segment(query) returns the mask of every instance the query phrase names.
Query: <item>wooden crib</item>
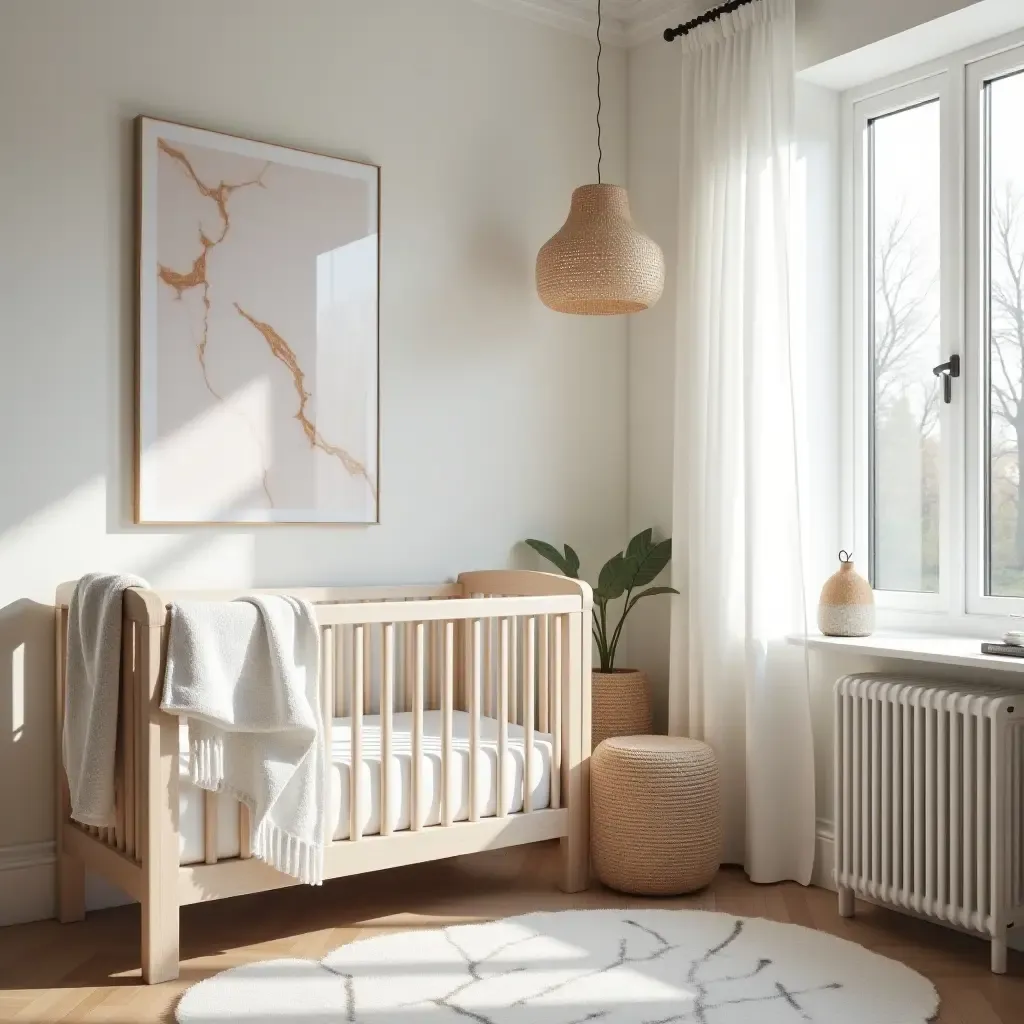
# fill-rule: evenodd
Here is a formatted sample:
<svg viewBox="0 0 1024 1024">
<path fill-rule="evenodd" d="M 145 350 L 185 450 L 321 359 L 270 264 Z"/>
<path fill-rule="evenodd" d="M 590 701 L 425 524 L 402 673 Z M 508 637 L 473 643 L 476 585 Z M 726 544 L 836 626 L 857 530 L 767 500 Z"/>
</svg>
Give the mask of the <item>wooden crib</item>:
<svg viewBox="0 0 1024 1024">
<path fill-rule="evenodd" d="M 588 584 L 543 572 L 494 571 L 462 574 L 454 585 L 285 591 L 314 603 L 321 636 L 320 693 L 325 720 L 347 719 L 350 756 L 347 838 L 331 842 L 325 853 L 325 879 L 560 837 L 565 891 L 574 892 L 588 886 L 591 617 L 592 595 Z M 231 600 L 240 593 L 161 593 L 136 589 L 125 593 L 116 772 L 116 825 L 103 830 L 72 822 L 62 749 L 68 608 L 75 583 L 60 585 L 56 597 L 57 908 L 62 923 L 83 919 L 85 871 L 100 875 L 142 904 L 142 977 L 151 984 L 178 977 L 179 906 L 296 884 L 295 880 L 250 857 L 247 808 L 234 803 L 240 847 L 233 857 L 218 856 L 224 795 L 203 792 L 203 856 L 201 862 L 180 864 L 179 719 L 159 710 L 171 600 Z M 394 832 L 393 787 L 395 716 L 404 711 L 409 725 L 411 786 L 408 827 Z M 440 724 L 438 824 L 425 823 L 421 797 L 424 780 L 424 711 Z M 376 707 L 374 742 L 379 744 L 378 833 L 362 834 L 366 817 L 363 765 L 364 719 Z M 468 815 L 458 821 L 450 780 L 453 763 L 453 714 L 468 720 Z M 494 812 L 481 814 L 481 721 L 496 730 Z M 520 742 L 521 781 L 521 809 L 513 811 L 509 799 L 510 727 Z M 534 807 L 535 742 L 545 735 L 546 807 Z"/>
</svg>

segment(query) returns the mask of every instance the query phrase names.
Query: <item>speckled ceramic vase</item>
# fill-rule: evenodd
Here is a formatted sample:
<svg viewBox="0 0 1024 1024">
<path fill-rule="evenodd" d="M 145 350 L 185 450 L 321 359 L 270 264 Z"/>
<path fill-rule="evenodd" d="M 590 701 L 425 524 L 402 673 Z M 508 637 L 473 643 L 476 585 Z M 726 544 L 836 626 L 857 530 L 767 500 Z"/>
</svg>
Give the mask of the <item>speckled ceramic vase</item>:
<svg viewBox="0 0 1024 1024">
<path fill-rule="evenodd" d="M 822 589 L 818 609 L 818 627 L 823 635 L 846 637 L 868 636 L 873 632 L 875 624 L 875 610 L 873 592 L 869 583 L 856 572 L 851 554 L 841 550 L 839 556 L 841 564 L 839 570 L 827 580 Z"/>
</svg>

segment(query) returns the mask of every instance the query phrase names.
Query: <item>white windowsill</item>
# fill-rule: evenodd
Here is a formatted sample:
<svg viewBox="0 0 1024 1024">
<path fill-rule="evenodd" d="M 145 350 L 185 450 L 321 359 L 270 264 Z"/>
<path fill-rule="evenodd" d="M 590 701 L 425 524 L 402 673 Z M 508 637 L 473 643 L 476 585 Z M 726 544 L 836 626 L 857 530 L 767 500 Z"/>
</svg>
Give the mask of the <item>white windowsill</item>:
<svg viewBox="0 0 1024 1024">
<path fill-rule="evenodd" d="M 927 663 L 987 669 L 1008 672 L 1024 673 L 1024 658 L 1017 658 L 982 654 L 980 648 L 982 640 L 977 638 L 941 636 L 924 634 L 895 634 L 877 633 L 871 636 L 858 638 L 829 637 L 819 634 L 787 636 L 787 642 L 794 645 L 806 645 L 812 649 L 856 652 L 861 654 Z"/>
</svg>

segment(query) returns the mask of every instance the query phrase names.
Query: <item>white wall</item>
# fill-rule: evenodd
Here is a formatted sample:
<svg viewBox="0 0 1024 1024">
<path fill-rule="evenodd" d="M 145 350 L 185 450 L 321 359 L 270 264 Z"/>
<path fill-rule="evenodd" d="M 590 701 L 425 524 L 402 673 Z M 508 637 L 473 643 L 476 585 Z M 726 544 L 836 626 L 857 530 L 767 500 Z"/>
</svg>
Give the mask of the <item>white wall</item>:
<svg viewBox="0 0 1024 1024">
<path fill-rule="evenodd" d="M 507 565 L 520 538 L 532 535 L 571 540 L 591 565 L 622 544 L 626 533 L 626 325 L 622 319 L 569 318 L 545 310 L 534 295 L 533 264 L 537 248 L 564 221 L 571 189 L 595 175 L 593 42 L 463 0 L 234 0 L 139 3 L 134 0 L 34 0 L 0 7 L 0 659 L 0 921 L 49 913 L 53 808 L 52 595 L 57 582 L 97 568 L 140 573 L 156 586 L 345 583 L 438 580 L 468 568 Z M 382 525 L 373 528 L 141 529 L 131 526 L 133 218 L 132 119 L 140 113 L 379 163 L 382 167 L 381 412 Z M 625 54 L 605 50 L 604 169 L 613 181 L 625 177 Z"/>
<path fill-rule="evenodd" d="M 805 69 L 961 9 L 971 7 L 977 0 L 797 0 L 797 64 L 800 69 Z"/>
</svg>

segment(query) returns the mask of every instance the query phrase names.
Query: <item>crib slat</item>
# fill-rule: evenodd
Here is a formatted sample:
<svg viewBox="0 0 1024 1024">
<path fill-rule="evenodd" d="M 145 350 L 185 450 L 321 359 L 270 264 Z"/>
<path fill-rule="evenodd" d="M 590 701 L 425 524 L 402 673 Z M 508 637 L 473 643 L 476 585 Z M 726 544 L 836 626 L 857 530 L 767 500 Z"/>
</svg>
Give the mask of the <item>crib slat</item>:
<svg viewBox="0 0 1024 1024">
<path fill-rule="evenodd" d="M 121 653 L 122 665 L 118 686 L 118 707 L 116 727 L 120 734 L 116 739 L 115 748 L 115 775 L 114 779 L 115 823 L 113 830 L 113 844 L 120 852 L 125 850 L 125 745 L 126 721 L 125 710 L 126 706 L 125 691 L 130 683 L 123 670 L 125 643 L 123 636 Z"/>
<path fill-rule="evenodd" d="M 552 619 L 552 668 L 551 691 L 553 707 L 552 718 L 550 722 L 552 737 L 551 790 L 551 808 L 558 809 L 561 805 L 562 731 L 561 727 L 562 711 L 562 684 L 563 662 L 562 654 L 563 638 L 563 616 L 557 616 Z"/>
<path fill-rule="evenodd" d="M 537 701 L 538 709 L 538 726 L 541 732 L 546 733 L 549 727 L 549 689 L 548 680 L 549 658 L 549 615 L 540 617 L 538 663 L 539 672 Z"/>
<path fill-rule="evenodd" d="M 384 626 L 383 653 L 383 667 L 381 701 L 381 751 L 380 774 L 380 836 L 390 835 L 392 831 L 391 822 L 390 795 L 393 713 L 395 674 L 395 625 L 387 622 Z"/>
<path fill-rule="evenodd" d="M 470 634 L 469 699 L 470 733 L 469 770 L 469 821 L 479 821 L 479 789 L 478 780 L 480 737 L 481 665 L 482 645 L 482 620 L 476 619 L 471 624 Z"/>
<path fill-rule="evenodd" d="M 203 790 L 204 818 L 204 851 L 206 864 L 217 864 L 218 837 L 217 826 L 217 794 L 208 790 Z"/>
<path fill-rule="evenodd" d="M 454 623 L 446 620 L 444 627 L 443 659 L 444 663 L 442 705 L 442 769 L 441 773 L 442 795 L 442 824 L 449 827 L 453 822 L 454 809 L 451 790 L 452 774 L 452 731 L 454 684 L 455 638 Z"/>
<path fill-rule="evenodd" d="M 428 687 L 427 708 L 434 710 L 439 708 L 438 686 L 441 675 L 440 664 L 441 657 L 439 636 L 442 623 L 435 621 L 427 625 L 429 646 L 428 659 L 428 674 L 427 683 Z"/>
<path fill-rule="evenodd" d="M 416 623 L 410 621 L 406 626 L 403 644 L 402 660 L 404 672 L 404 705 L 403 710 L 411 712 L 415 697 L 415 674 L 416 670 L 414 654 Z"/>
<path fill-rule="evenodd" d="M 482 620 L 483 638 L 483 660 L 484 664 L 482 677 L 483 693 L 482 703 L 483 713 L 486 717 L 494 718 L 494 696 L 493 689 L 494 681 L 492 641 L 494 621 L 493 617 Z"/>
<path fill-rule="evenodd" d="M 362 765 L 362 724 L 366 669 L 365 658 L 367 646 L 365 626 L 355 625 L 353 632 L 353 663 L 350 732 L 350 840 L 356 841 L 361 838 L 360 780 Z"/>
<path fill-rule="evenodd" d="M 520 678 L 518 662 L 518 653 L 520 638 L 520 620 L 517 616 L 510 619 L 510 682 L 509 705 L 509 721 L 519 725 L 519 696 Z"/>
<path fill-rule="evenodd" d="M 455 623 L 458 654 L 456 664 L 456 680 L 455 697 L 453 706 L 464 711 L 468 706 L 469 672 L 471 637 L 470 623 L 464 619 Z"/>
<path fill-rule="evenodd" d="M 122 738 L 124 754 L 122 767 L 124 786 L 122 795 L 124 810 L 124 851 L 130 858 L 135 859 L 136 841 L 136 829 L 135 806 L 136 798 L 135 775 L 135 739 L 136 735 L 135 712 L 135 692 L 137 684 L 134 659 L 135 645 L 135 622 L 127 619 L 123 626 L 122 652 L 123 702 L 121 709 L 122 723 Z"/>
<path fill-rule="evenodd" d="M 412 706 L 413 725 L 411 779 L 412 801 L 410 811 L 410 828 L 417 832 L 422 826 L 422 767 L 423 718 L 425 639 L 425 627 L 421 621 L 415 624 L 414 653 L 414 690 Z"/>
<path fill-rule="evenodd" d="M 536 619 L 531 616 L 524 623 L 524 641 L 523 714 L 525 726 L 523 784 L 524 788 L 523 801 L 523 812 L 528 813 L 533 810 L 532 791 L 533 791 L 532 758 L 534 746 L 534 696 L 535 674 Z"/>
<path fill-rule="evenodd" d="M 145 712 L 148 702 L 148 695 L 143 688 L 145 670 L 143 637 L 144 629 L 139 626 L 133 626 L 134 642 L 134 675 L 135 679 L 134 710 L 135 721 L 133 728 L 136 740 L 133 789 L 135 796 L 134 816 L 136 825 L 136 842 L 137 860 L 141 861 L 144 838 L 145 820 L 143 809 L 145 798 L 143 779 L 143 766 L 145 759 L 145 737 L 146 719 Z"/>
<path fill-rule="evenodd" d="M 498 758 L 496 815 L 504 818 L 508 812 L 506 797 L 507 784 L 508 708 L 510 653 L 509 620 L 503 617 L 500 621 L 499 650 L 499 681 L 497 697 L 498 707 L 497 711 L 498 727 Z"/>
<path fill-rule="evenodd" d="M 243 860 L 252 858 L 251 833 L 251 814 L 247 805 L 243 803 L 239 803 L 239 822 L 240 856 Z"/>
<path fill-rule="evenodd" d="M 336 666 L 334 657 L 335 651 L 335 634 L 340 627 L 322 627 L 321 632 L 321 650 L 320 655 L 321 671 L 320 690 L 322 725 L 324 731 L 325 755 L 322 770 L 323 799 L 326 805 L 330 790 L 333 746 L 333 723 L 335 700 L 335 680 Z M 330 842 L 333 837 L 326 834 L 325 841 Z"/>
<path fill-rule="evenodd" d="M 334 717 L 346 717 L 346 706 L 348 698 L 348 690 L 345 684 L 345 645 L 344 641 L 345 627 L 339 626 L 334 628 L 334 649 L 333 653 L 334 661 Z"/>
<path fill-rule="evenodd" d="M 363 712 L 368 715 L 373 713 L 372 689 L 373 673 L 373 637 L 372 626 L 368 625 L 363 627 L 363 643 L 364 649 L 363 654 L 364 668 L 363 691 Z"/>
</svg>

